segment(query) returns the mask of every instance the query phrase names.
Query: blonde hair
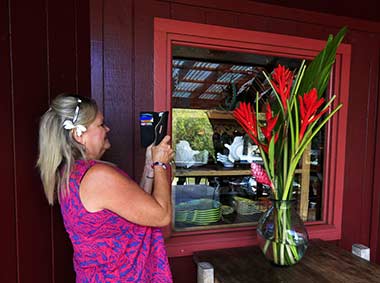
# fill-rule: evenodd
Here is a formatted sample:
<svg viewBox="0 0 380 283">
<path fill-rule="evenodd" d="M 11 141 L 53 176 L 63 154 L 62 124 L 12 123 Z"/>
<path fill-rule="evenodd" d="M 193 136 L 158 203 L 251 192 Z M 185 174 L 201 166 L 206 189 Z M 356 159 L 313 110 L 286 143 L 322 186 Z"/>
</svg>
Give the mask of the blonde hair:
<svg viewBox="0 0 380 283">
<path fill-rule="evenodd" d="M 86 159 L 83 145 L 77 142 L 73 137 L 73 131 L 65 129 L 63 125 L 66 120 L 73 122 L 74 126 L 81 125 L 87 127 L 95 120 L 98 110 L 96 103 L 93 99 L 71 94 L 61 94 L 53 100 L 49 109 L 41 118 L 39 130 L 39 157 L 37 163 L 39 169 L 46 197 L 50 205 L 53 205 L 56 198 L 63 194 L 68 193 L 69 176 L 76 159 Z M 61 188 L 66 188 L 63 192 Z"/>
</svg>

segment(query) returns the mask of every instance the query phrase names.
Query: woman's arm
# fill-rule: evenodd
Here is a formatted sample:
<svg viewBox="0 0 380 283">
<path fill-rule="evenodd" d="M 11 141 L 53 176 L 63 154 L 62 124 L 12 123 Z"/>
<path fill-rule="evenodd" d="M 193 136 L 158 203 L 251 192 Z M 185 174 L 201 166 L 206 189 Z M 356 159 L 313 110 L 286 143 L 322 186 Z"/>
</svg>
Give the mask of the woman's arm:
<svg viewBox="0 0 380 283">
<path fill-rule="evenodd" d="M 172 209 L 171 204 L 171 189 L 167 171 L 161 166 L 154 166 L 154 189 L 151 195 L 141 189 L 138 184 L 131 179 L 123 175 L 114 168 L 106 164 L 97 164 L 90 168 L 83 178 L 80 187 L 80 197 L 83 204 L 86 209 L 91 212 L 95 212 L 104 209 L 111 210 L 126 219 L 137 224 L 151 226 L 161 227 L 169 224 L 171 220 Z M 168 135 L 159 145 L 152 148 L 152 153 L 153 162 L 157 161 L 168 164 L 175 155 L 169 144 L 170 138 Z"/>
<path fill-rule="evenodd" d="M 146 150 L 145 160 L 145 164 L 142 176 L 140 182 L 140 187 L 144 189 L 147 193 L 151 194 L 152 192 L 154 180 L 154 169 L 150 167 L 153 163 L 152 158 L 152 145 L 150 145 Z"/>
</svg>

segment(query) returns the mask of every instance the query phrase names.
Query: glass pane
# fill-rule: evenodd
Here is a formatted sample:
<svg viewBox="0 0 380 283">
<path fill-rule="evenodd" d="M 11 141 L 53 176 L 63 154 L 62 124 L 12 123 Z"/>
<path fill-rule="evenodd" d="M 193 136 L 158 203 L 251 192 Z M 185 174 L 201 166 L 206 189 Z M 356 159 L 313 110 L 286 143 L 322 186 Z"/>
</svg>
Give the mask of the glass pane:
<svg viewBox="0 0 380 283">
<path fill-rule="evenodd" d="M 232 112 L 239 101 L 253 101 L 257 92 L 264 102 L 271 94 L 271 89 L 262 72 L 271 73 L 278 64 L 284 65 L 294 71 L 300 66 L 301 60 L 297 58 L 289 58 L 175 45 L 172 51 L 172 124 L 173 144 L 176 152 L 173 185 L 174 218 L 173 225 L 174 231 L 198 230 L 256 225 L 259 218 L 269 205 L 269 187 L 259 183 L 250 175 L 250 162 L 262 163 L 257 147 L 249 138 L 233 118 Z M 295 192 L 301 216 L 306 220 L 312 221 L 321 220 L 323 172 L 323 162 L 324 132 L 320 132 L 300 163 L 294 182 Z M 307 186 L 306 190 L 301 190 L 297 190 L 302 186 Z"/>
</svg>

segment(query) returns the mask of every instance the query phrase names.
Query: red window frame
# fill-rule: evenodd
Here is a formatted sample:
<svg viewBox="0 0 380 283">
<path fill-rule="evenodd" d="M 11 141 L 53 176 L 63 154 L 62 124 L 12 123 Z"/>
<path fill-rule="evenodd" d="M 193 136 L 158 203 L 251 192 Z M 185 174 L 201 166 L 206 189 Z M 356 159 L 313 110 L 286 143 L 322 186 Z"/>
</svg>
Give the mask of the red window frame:
<svg viewBox="0 0 380 283">
<path fill-rule="evenodd" d="M 171 110 L 171 104 L 172 44 L 183 45 L 242 52 L 310 59 L 315 57 L 325 45 L 326 41 L 293 36 L 239 29 L 159 18 L 154 18 L 154 107 L 156 111 Z M 347 116 L 347 109 L 349 93 L 349 83 L 351 48 L 350 44 L 341 44 L 337 51 L 336 61 L 329 88 L 329 93 L 334 93 L 337 97 L 335 103 L 341 102 L 344 106 L 326 126 L 326 155 L 324 167 L 323 221 L 318 221 L 306 224 L 310 238 L 320 238 L 326 240 L 340 240 L 341 234 L 346 140 Z M 169 226 L 165 228 L 166 243 L 169 256 L 179 256 L 190 255 L 195 251 L 211 249 L 246 246 L 257 244 L 256 227 L 235 227 L 220 229 L 185 232 L 173 232 Z"/>
</svg>

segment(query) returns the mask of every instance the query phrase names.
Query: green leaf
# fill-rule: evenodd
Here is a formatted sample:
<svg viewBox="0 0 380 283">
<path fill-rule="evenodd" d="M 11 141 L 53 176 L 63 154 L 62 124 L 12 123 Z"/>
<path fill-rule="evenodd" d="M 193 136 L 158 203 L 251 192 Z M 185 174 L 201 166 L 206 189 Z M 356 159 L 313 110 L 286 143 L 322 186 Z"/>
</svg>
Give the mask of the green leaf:
<svg viewBox="0 0 380 283">
<path fill-rule="evenodd" d="M 306 148 L 311 142 L 314 137 L 321 129 L 330 119 L 343 105 L 341 104 L 339 104 L 336 108 L 332 110 L 332 112 L 327 115 L 320 124 L 316 128 L 309 132 L 307 137 L 304 137 L 304 139 L 301 144 L 299 149 L 296 153 L 292 161 L 293 163 L 293 161 L 297 163 L 302 156 L 303 153 Z"/>
<path fill-rule="evenodd" d="M 272 83 L 271 80 L 267 74 L 263 71 L 263 73 L 266 79 L 270 85 L 272 89 L 272 91 L 273 91 L 278 102 L 279 107 L 280 105 L 281 112 L 283 117 L 285 116 L 285 112 L 282 104 L 281 99 L 279 95 L 276 91 L 275 88 Z"/>
<path fill-rule="evenodd" d="M 269 167 L 271 176 L 275 176 L 275 169 L 274 171 L 275 160 L 274 155 L 275 157 L 275 136 L 273 135 L 271 140 L 269 144 L 268 155 L 269 153 Z"/>
<path fill-rule="evenodd" d="M 310 91 L 311 89 L 316 88 L 318 93 L 319 97 L 321 97 L 326 89 L 333 65 L 335 61 L 336 53 L 337 49 L 339 45 L 342 41 L 347 31 L 347 27 L 343 27 L 334 38 L 331 34 L 328 39 L 325 47 L 315 58 L 309 65 L 306 69 L 298 92 L 302 95 Z"/>
</svg>

